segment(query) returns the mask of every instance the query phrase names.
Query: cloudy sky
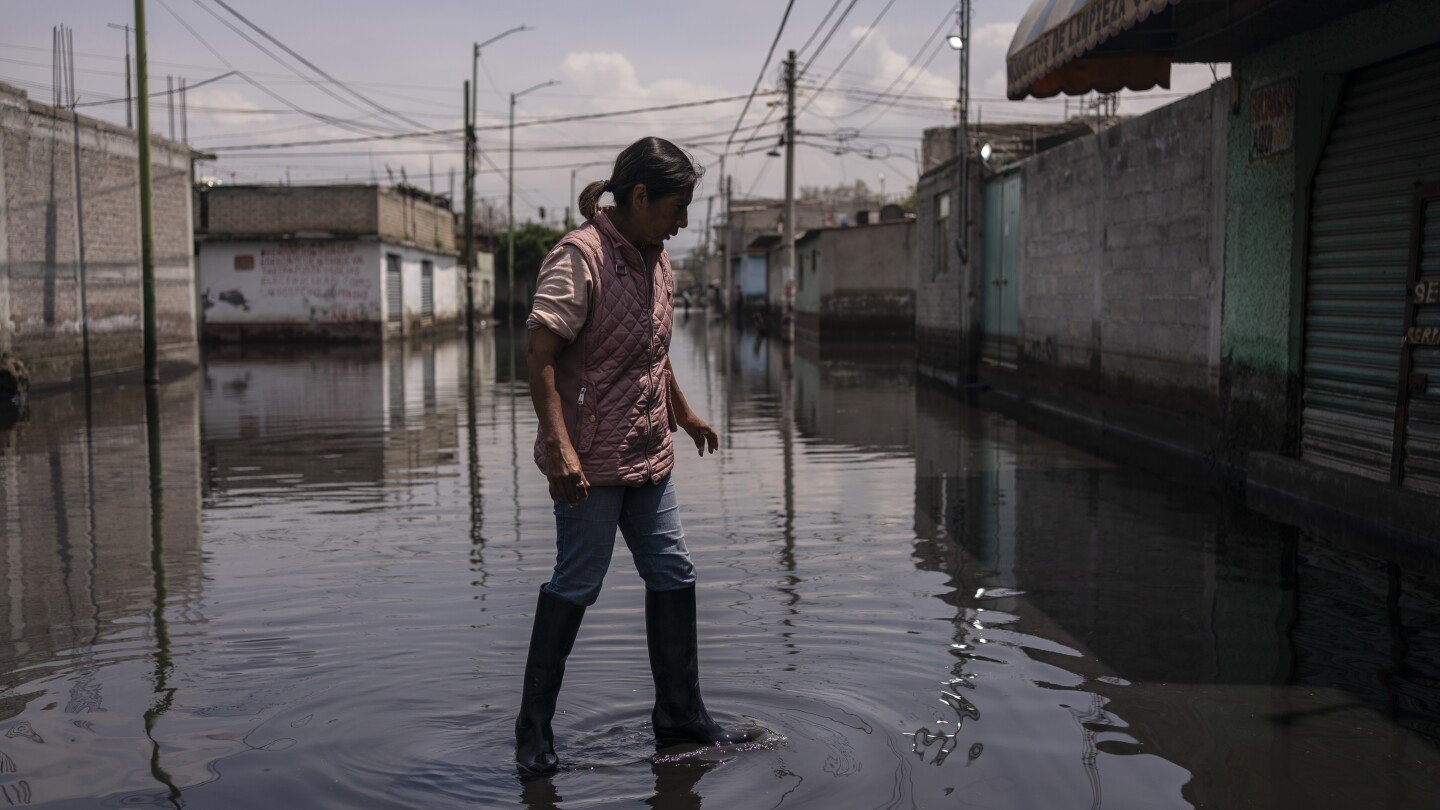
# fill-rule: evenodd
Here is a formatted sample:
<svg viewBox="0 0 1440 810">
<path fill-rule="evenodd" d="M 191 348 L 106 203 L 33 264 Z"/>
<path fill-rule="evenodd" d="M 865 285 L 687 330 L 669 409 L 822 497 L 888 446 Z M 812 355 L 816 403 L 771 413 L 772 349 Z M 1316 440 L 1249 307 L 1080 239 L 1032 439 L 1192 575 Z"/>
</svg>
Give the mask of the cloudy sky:
<svg viewBox="0 0 1440 810">
<path fill-rule="evenodd" d="M 478 86 L 482 163 L 478 195 L 504 206 L 508 93 L 553 80 L 560 83 L 528 94 L 516 106 L 517 121 L 707 101 L 749 94 L 784 13 L 785 0 L 571 2 L 462 0 L 147 0 L 152 92 L 165 90 L 168 75 L 193 85 L 232 70 L 240 72 L 187 93 L 188 135 L 193 145 L 223 157 L 201 170 L 229 182 L 385 180 L 388 172 L 446 193 L 461 162 L 459 137 L 447 135 L 338 144 L 303 144 L 308 141 L 460 128 L 471 45 L 522 24 L 535 29 L 510 35 L 484 49 Z M 858 179 L 897 194 L 915 181 L 920 130 L 953 121 L 958 57 L 942 41 L 955 27 L 953 2 L 926 0 L 796 0 L 772 62 L 729 152 L 754 151 L 726 160 L 739 197 L 783 194 L 783 162 L 764 155 L 779 134 L 781 114 L 770 108 L 784 50 L 800 51 L 801 79 L 797 184 L 826 185 Z M 633 115 L 527 126 L 516 129 L 516 218 L 559 218 L 571 200 L 570 183 L 604 178 L 618 149 L 641 135 L 655 134 L 688 144 L 711 171 L 691 210 L 692 227 L 671 249 L 693 246 L 718 174 L 714 165 L 739 116 L 743 99 Z M 102 103 L 125 96 L 124 33 L 106 26 L 132 22 L 131 0 L 0 0 L 0 78 L 47 102 L 51 97 L 51 28 L 60 23 L 73 28 L 77 93 L 86 113 L 124 123 L 124 103 Z M 1059 121 L 1066 115 L 1064 99 L 1005 102 L 1004 55 L 1028 0 L 973 0 L 972 114 L 986 120 Z M 1121 114 L 1139 113 L 1210 84 L 1209 66 L 1177 66 L 1170 91 L 1122 95 Z M 152 100 L 152 130 L 169 132 L 167 101 Z M 308 67 L 227 10 L 226 5 L 315 67 Z M 261 151 L 254 145 L 295 144 Z"/>
</svg>

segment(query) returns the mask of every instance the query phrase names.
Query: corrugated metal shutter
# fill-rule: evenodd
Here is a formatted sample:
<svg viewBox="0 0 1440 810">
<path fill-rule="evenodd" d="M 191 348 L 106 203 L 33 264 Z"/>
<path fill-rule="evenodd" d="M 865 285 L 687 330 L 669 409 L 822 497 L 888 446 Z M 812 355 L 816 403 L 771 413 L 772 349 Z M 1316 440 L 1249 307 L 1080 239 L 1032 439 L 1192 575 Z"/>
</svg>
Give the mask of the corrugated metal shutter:
<svg viewBox="0 0 1440 810">
<path fill-rule="evenodd" d="M 403 306 L 401 261 L 399 256 L 392 254 L 386 254 L 386 280 L 387 320 L 390 325 L 401 325 L 403 321 Z"/>
<path fill-rule="evenodd" d="M 1430 49 L 1352 73 L 1315 178 L 1312 196 L 1307 273 L 1301 453 L 1307 461 L 1382 481 L 1391 481 L 1414 195 L 1418 179 L 1440 166 L 1440 49 Z"/>
<path fill-rule="evenodd" d="M 421 267 L 421 317 L 427 323 L 433 322 L 434 314 L 434 270 L 433 263 L 429 261 L 423 261 Z"/>
<path fill-rule="evenodd" d="M 1418 206 L 1419 224 L 1417 265 L 1414 279 L 1410 323 L 1416 338 L 1410 347 L 1411 359 L 1407 393 L 1402 484 L 1407 488 L 1440 496 L 1440 345 L 1433 345 L 1440 333 L 1440 188 L 1429 188 Z"/>
</svg>

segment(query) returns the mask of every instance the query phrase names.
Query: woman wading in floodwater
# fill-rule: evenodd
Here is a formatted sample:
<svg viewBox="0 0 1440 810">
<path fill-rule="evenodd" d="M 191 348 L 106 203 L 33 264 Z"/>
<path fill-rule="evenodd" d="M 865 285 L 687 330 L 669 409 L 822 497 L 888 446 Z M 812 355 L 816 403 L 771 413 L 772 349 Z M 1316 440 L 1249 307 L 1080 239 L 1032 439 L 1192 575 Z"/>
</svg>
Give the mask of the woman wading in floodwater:
<svg viewBox="0 0 1440 810">
<path fill-rule="evenodd" d="M 701 699 L 698 680 L 695 575 L 685 545 L 674 484 L 672 432 L 683 428 L 702 455 L 717 450 L 718 434 L 687 405 L 668 360 L 675 284 L 663 242 L 687 226 L 687 209 L 702 170 L 688 154 L 666 140 L 650 137 L 633 143 L 618 156 L 609 180 L 589 184 L 580 195 L 578 208 L 587 221 L 560 241 L 541 266 L 533 308 L 527 321 L 530 388 L 540 427 L 534 457 L 548 479 L 556 517 L 558 555 L 551 578 L 540 590 L 525 671 L 521 706 L 516 722 L 516 759 L 524 775 L 546 774 L 557 770 L 551 723 L 567 660 L 586 608 L 596 600 L 614 548 L 617 528 L 623 535 L 646 586 L 646 631 L 656 699 L 652 717 L 657 743 L 727 744 L 754 740 L 761 732 L 753 728 L 726 731 L 710 717 Z M 615 208 L 599 209 L 598 200 L 605 191 L 615 196 Z"/>
</svg>

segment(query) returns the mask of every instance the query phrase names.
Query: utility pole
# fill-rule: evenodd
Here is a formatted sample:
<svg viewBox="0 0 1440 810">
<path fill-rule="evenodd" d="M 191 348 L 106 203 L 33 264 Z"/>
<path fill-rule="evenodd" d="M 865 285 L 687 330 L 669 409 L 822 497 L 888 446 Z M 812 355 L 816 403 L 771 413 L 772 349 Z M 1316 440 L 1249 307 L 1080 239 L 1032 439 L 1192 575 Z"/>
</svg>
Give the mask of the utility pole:
<svg viewBox="0 0 1440 810">
<path fill-rule="evenodd" d="M 128 25 L 123 25 L 111 23 L 106 23 L 109 28 L 123 31 L 125 38 L 125 71 L 126 93 L 126 128 L 134 128 L 133 114 L 134 110 L 131 82 L 131 74 L 132 68 L 131 63 L 130 44 L 132 27 Z"/>
<path fill-rule="evenodd" d="M 968 148 L 969 142 L 968 121 L 970 0 L 962 0 L 957 11 L 959 30 L 959 74 L 957 98 L 957 109 L 958 119 L 955 150 L 958 225 L 954 240 L 959 261 L 963 265 L 968 263 L 968 225 L 969 191 Z"/>
<path fill-rule="evenodd" d="M 793 302 L 796 258 L 795 243 L 794 156 L 795 146 L 795 74 L 796 52 L 791 50 L 784 65 L 786 94 L 785 143 L 785 225 L 784 238 L 786 246 L 786 257 L 783 275 L 784 303 L 782 313 L 783 340 L 786 344 L 793 342 L 794 332 Z"/>
<path fill-rule="evenodd" d="M 472 84 L 467 81 L 464 85 L 465 136 L 464 141 L 464 179 L 463 234 L 464 238 L 463 253 L 466 294 L 465 298 L 467 336 L 473 336 L 474 332 L 473 270 L 474 264 L 474 218 L 475 148 L 474 110 L 472 106 Z"/>
<path fill-rule="evenodd" d="M 704 258 L 704 267 L 709 268 L 714 255 L 711 249 L 712 241 L 712 216 L 716 194 L 712 194 L 707 197 L 707 202 L 702 254 Z M 712 279 L 706 271 L 704 282 L 707 288 Z"/>
<path fill-rule="evenodd" d="M 476 135 L 476 122 L 478 118 L 478 62 L 483 48 L 511 34 L 532 29 L 524 24 L 507 30 L 483 42 L 472 43 L 472 78 L 465 86 L 466 105 L 465 134 L 465 202 L 464 247 L 467 317 L 467 333 L 473 335 L 474 326 L 473 287 L 473 277 L 476 260 L 474 233 L 476 174 L 478 166 L 478 141 Z M 513 98 L 512 94 L 512 123 L 513 119 Z"/>
<path fill-rule="evenodd" d="M 179 83 L 180 123 L 180 141 L 188 146 L 188 121 L 187 98 L 187 81 L 184 77 L 180 77 Z"/>
<path fill-rule="evenodd" d="M 513 327 L 513 321 L 515 308 L 514 299 L 514 281 L 515 275 L 514 260 L 514 120 L 516 101 L 516 94 L 512 92 L 509 97 L 508 155 L 507 174 L 507 313 L 506 317 L 507 327 Z"/>
<path fill-rule="evenodd" d="M 725 189 L 724 237 L 722 243 L 722 257 L 724 264 L 722 275 L 725 285 L 722 309 L 722 314 L 728 314 L 732 303 L 731 296 L 734 283 L 731 256 L 731 239 L 733 233 L 731 215 L 731 208 L 733 192 L 733 176 L 726 175 L 723 177 Z"/>
<path fill-rule="evenodd" d="M 148 65 L 145 19 L 145 0 L 134 0 L 136 51 L 137 132 L 138 139 L 142 282 L 144 377 L 147 385 L 155 385 L 159 383 L 155 283 L 152 193 L 152 168 L 149 118 Z"/>
<path fill-rule="evenodd" d="M 175 96 L 173 75 L 167 74 L 166 79 L 166 99 L 168 118 L 168 136 L 171 141 L 174 141 L 176 136 L 175 115 L 175 106 L 174 102 Z"/>
</svg>

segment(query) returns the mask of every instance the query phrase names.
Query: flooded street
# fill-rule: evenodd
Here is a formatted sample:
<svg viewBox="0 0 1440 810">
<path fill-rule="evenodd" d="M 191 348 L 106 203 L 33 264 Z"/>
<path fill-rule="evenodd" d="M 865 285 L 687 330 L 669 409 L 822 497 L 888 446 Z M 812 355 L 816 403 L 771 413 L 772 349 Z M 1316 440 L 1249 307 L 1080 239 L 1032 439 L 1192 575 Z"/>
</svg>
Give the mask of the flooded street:
<svg viewBox="0 0 1440 810">
<path fill-rule="evenodd" d="M 917 382 L 908 352 L 786 360 L 777 344 L 678 315 L 672 361 L 689 400 L 721 432 L 722 452 L 703 459 L 678 451 L 676 477 L 689 546 L 699 575 L 702 687 L 721 723 L 752 719 L 773 733 L 750 751 L 655 751 L 648 731 L 652 694 L 644 636 L 643 585 L 622 547 L 572 654 L 554 730 L 564 769 L 552 779 L 521 783 L 514 777 L 512 728 L 535 598 L 554 558 L 554 526 L 544 480 L 531 461 L 536 422 L 510 336 L 487 331 L 470 360 L 463 340 L 393 346 L 211 351 L 202 372 L 162 387 L 159 442 L 149 443 L 141 389 L 97 390 L 89 419 L 82 394 L 40 399 L 29 422 L 0 435 L 0 563 L 5 591 L 0 610 L 0 800 L 12 805 L 193 807 L 1130 808 L 1440 807 L 1440 565 L 1361 555 L 1359 539 L 1313 537 L 1261 517 L 1199 483 L 1117 464 Z"/>
</svg>

